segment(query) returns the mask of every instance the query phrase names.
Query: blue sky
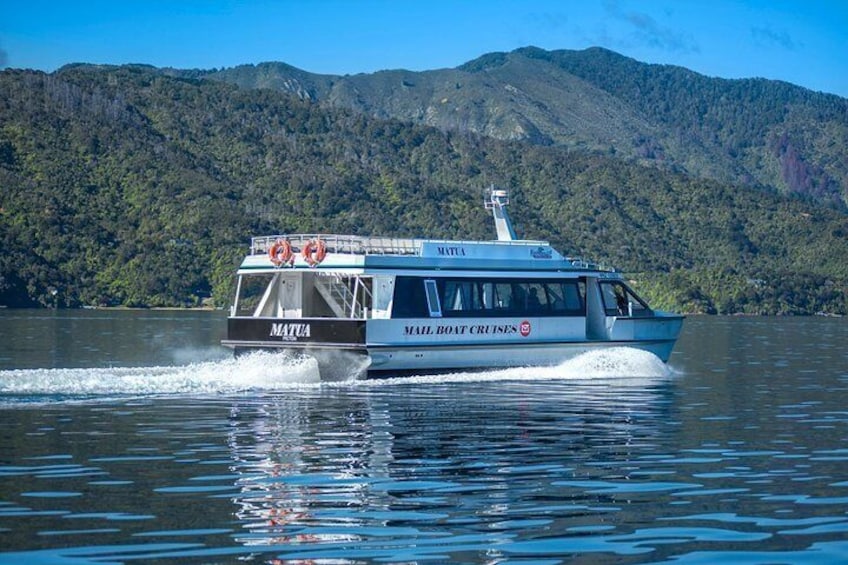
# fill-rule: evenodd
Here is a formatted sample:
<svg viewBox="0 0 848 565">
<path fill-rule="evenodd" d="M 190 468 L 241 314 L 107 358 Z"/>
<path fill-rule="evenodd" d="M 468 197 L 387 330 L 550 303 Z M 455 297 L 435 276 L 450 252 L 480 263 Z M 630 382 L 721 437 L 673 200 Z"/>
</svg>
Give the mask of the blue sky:
<svg viewBox="0 0 848 565">
<path fill-rule="evenodd" d="M 67 63 L 145 63 L 160 67 L 208 69 L 277 60 L 317 74 L 353 74 L 388 69 L 423 70 L 454 67 L 486 53 L 532 45 L 551 50 L 602 46 L 644 62 L 679 65 L 706 75 L 725 78 L 761 77 L 787 81 L 804 87 L 848 97 L 848 0 L 481 0 L 477 1 L 299 0 L 113 0 L 107 1 L 17 0 L 0 7 L 0 66 L 52 71 Z"/>
</svg>

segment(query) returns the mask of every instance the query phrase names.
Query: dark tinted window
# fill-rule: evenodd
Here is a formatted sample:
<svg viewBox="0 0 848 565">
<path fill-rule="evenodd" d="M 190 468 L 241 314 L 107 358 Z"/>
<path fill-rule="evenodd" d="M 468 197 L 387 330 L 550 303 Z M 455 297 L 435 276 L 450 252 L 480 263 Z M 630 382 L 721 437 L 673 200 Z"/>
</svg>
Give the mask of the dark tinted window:
<svg viewBox="0 0 848 565">
<path fill-rule="evenodd" d="M 424 318 L 429 317 L 427 302 L 423 278 L 413 277 L 397 277 L 395 282 L 392 312 L 392 317 L 397 318 Z"/>
<path fill-rule="evenodd" d="M 576 280 L 557 281 L 553 280 L 530 280 L 518 281 L 506 279 L 435 278 L 443 317 L 495 317 L 518 316 L 585 316 L 585 282 Z M 425 289 L 425 279 L 417 277 L 398 277 L 396 281 L 392 316 L 396 318 L 430 317 Z"/>
<path fill-rule="evenodd" d="M 634 293 L 634 292 L 622 282 L 616 281 L 614 282 L 602 282 L 600 286 L 606 314 L 609 316 L 651 316 L 652 312 L 646 303 Z"/>
</svg>

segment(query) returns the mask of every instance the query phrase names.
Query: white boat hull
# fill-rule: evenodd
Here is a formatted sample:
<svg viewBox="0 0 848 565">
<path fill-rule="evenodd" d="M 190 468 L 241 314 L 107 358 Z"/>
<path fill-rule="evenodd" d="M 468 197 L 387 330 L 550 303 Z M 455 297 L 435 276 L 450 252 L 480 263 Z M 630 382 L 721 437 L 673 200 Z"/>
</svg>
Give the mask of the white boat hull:
<svg viewBox="0 0 848 565">
<path fill-rule="evenodd" d="M 232 323 L 235 335 L 240 333 L 244 338 L 228 340 L 224 343 L 240 352 L 256 349 L 288 350 L 315 357 L 323 373 L 337 373 L 339 364 L 356 365 L 370 376 L 389 376 L 393 374 L 529 366 L 553 366 L 588 351 L 616 347 L 636 348 L 652 353 L 664 362 L 668 361 L 683 321 L 681 316 L 661 315 L 648 318 L 627 318 L 609 317 L 606 324 L 609 340 L 585 340 L 585 317 L 515 319 L 495 318 L 473 322 L 461 319 L 439 319 L 373 320 L 348 324 L 317 319 L 300 320 L 296 325 L 276 319 L 243 318 Z M 354 363 L 339 352 L 354 353 L 359 361 Z"/>
<path fill-rule="evenodd" d="M 583 342 L 552 344 L 540 343 L 532 343 L 509 346 L 441 346 L 425 348 L 381 348 L 369 349 L 370 364 L 367 369 L 369 375 L 388 374 L 406 372 L 417 372 L 495 368 L 553 366 L 592 350 L 619 347 L 635 348 L 652 353 L 662 360 L 666 362 L 674 345 L 674 341 L 646 342 Z"/>
</svg>

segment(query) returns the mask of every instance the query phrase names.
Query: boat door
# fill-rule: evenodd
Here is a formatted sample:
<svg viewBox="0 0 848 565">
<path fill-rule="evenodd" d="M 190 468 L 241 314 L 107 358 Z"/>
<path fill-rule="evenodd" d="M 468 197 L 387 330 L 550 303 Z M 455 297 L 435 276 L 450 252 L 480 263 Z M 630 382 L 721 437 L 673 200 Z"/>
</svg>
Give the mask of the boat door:
<svg viewBox="0 0 848 565">
<path fill-rule="evenodd" d="M 278 286 L 278 312 L 277 317 L 292 318 L 298 318 L 302 316 L 303 301 L 302 298 L 302 277 L 298 274 L 279 274 L 280 280 Z"/>
</svg>

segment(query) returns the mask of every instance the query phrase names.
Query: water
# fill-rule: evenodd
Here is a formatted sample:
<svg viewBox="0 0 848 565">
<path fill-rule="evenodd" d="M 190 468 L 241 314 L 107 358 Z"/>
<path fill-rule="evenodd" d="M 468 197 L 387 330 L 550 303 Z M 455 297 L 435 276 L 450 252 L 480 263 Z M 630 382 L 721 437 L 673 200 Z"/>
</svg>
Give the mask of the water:
<svg viewBox="0 0 848 565">
<path fill-rule="evenodd" d="M 625 349 L 587 355 L 554 368 L 510 370 L 360 382 L 319 383 L 312 363 L 265 354 L 233 360 L 216 345 L 225 324 L 221 313 L 0 311 L 0 563 L 327 563 L 835 563 L 848 561 L 848 320 L 815 318 L 689 318 L 668 367 L 644 352 Z"/>
</svg>

